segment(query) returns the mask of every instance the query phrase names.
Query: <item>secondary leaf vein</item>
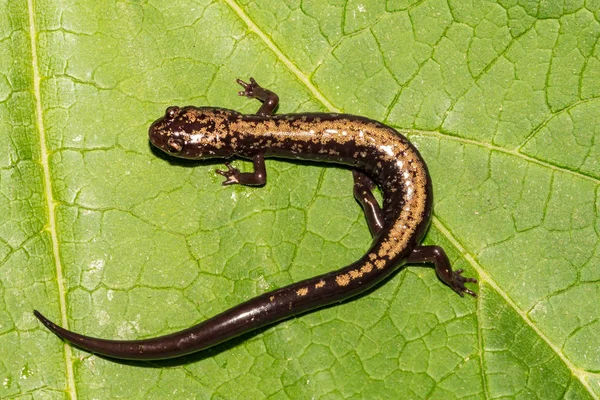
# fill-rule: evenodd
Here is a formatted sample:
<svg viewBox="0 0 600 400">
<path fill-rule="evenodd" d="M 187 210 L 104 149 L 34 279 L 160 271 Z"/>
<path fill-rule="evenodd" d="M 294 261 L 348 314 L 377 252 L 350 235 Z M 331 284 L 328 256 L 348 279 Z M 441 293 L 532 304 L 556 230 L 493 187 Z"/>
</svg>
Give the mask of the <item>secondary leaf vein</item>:
<svg viewBox="0 0 600 400">
<path fill-rule="evenodd" d="M 551 341 L 533 322 L 529 317 L 526 312 L 519 308 L 518 306 L 510 297 L 493 279 L 461 244 L 454 236 L 441 222 L 437 217 L 432 217 L 432 223 L 458 250 L 464 257 L 467 262 L 476 270 L 480 277 L 480 284 L 485 283 L 492 287 L 500 297 L 504 299 L 509 307 L 513 309 L 520 317 L 527 326 L 533 330 L 540 339 L 550 348 L 586 389 L 590 395 L 597 399 L 594 391 L 586 379 L 589 375 L 588 371 L 583 370 L 572 363 L 565 355 L 560 348 Z"/>
<path fill-rule="evenodd" d="M 319 101 L 327 107 L 331 111 L 340 112 L 340 110 L 331 103 L 317 88 L 310 80 L 309 77 L 302 72 L 281 50 L 252 20 L 236 2 L 232 0 L 224 0 L 225 2 L 240 19 L 247 25 L 249 29 L 257 35 L 265 44 L 279 59 L 308 89 L 314 96 Z"/>
<path fill-rule="evenodd" d="M 554 171 L 558 171 L 569 174 L 593 183 L 596 185 L 600 185 L 600 179 L 584 172 L 571 170 L 565 167 L 555 165 L 527 155 L 515 150 L 511 150 L 475 140 L 463 138 L 437 132 L 432 132 L 411 130 L 407 133 L 430 137 L 436 137 L 441 139 L 450 140 L 466 144 L 469 144 L 489 149 L 490 150 L 514 156 L 529 162 L 534 163 Z"/>
</svg>

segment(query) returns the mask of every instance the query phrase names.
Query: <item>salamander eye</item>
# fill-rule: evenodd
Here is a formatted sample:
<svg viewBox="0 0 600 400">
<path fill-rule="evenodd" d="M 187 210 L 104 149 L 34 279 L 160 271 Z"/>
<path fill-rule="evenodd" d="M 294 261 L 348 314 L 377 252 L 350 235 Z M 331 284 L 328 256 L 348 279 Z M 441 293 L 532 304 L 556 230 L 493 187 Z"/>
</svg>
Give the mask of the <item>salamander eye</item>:
<svg viewBox="0 0 600 400">
<path fill-rule="evenodd" d="M 171 154 L 180 154 L 183 149 L 183 142 L 181 139 L 177 138 L 169 138 L 166 143 L 166 150 Z"/>
<path fill-rule="evenodd" d="M 168 120 L 172 120 L 176 118 L 180 113 L 181 111 L 179 107 L 175 106 L 171 106 L 166 109 L 165 115 Z"/>
</svg>

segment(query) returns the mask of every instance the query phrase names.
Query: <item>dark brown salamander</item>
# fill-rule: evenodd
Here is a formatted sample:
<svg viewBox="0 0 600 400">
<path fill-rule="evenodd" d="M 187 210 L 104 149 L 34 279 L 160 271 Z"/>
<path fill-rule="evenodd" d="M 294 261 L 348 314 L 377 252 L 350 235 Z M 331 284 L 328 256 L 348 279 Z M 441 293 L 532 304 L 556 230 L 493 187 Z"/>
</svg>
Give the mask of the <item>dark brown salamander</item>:
<svg viewBox="0 0 600 400">
<path fill-rule="evenodd" d="M 85 350 L 112 358 L 149 360 L 173 358 L 202 350 L 244 333 L 307 311 L 347 299 L 365 291 L 384 279 L 405 263 L 433 263 L 440 279 L 462 296 L 466 293 L 475 296 L 474 292 L 464 287 L 464 283 L 478 281 L 461 276 L 462 270 L 453 271 L 445 252 L 439 246 L 423 246 L 419 244 L 429 224 L 432 210 L 432 187 L 427 168 L 416 148 L 396 130 L 378 122 L 358 116 L 329 113 L 313 113 L 273 115 L 279 99 L 274 93 L 261 87 L 251 77 L 250 84 L 237 80 L 245 89 L 240 95 L 258 99 L 263 102 L 256 114 L 246 115 L 231 110 L 211 107 L 169 107 L 163 117 L 153 123 L 148 131 L 152 145 L 174 156 L 190 159 L 225 158 L 236 156 L 251 159 L 254 165 L 254 173 L 243 173 L 226 162 L 227 171 L 215 171 L 227 178 L 222 184 L 263 185 L 266 181 L 265 157 L 277 157 L 328 162 L 345 165 L 353 169 L 354 195 L 363 208 L 374 240 L 368 252 L 357 261 L 341 269 L 299 282 L 256 297 L 183 331 L 151 339 L 127 341 L 107 340 L 84 336 L 61 328 L 36 311 L 35 315 L 46 327 L 60 337 Z M 378 185 L 383 195 L 383 208 L 379 206 L 371 190 Z"/>
</svg>

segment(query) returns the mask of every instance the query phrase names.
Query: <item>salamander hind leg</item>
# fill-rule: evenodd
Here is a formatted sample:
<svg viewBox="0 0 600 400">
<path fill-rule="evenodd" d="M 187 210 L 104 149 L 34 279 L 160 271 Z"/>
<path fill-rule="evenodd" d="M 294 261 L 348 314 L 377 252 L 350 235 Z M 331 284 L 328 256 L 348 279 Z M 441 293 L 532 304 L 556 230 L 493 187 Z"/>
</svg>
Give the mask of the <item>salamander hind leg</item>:
<svg viewBox="0 0 600 400">
<path fill-rule="evenodd" d="M 438 246 L 418 246 L 411 253 L 406 260 L 407 263 L 433 263 L 437 274 L 439 278 L 461 296 L 462 296 L 466 293 L 476 298 L 477 294 L 464 286 L 466 282 L 477 283 L 476 279 L 462 276 L 463 269 L 453 271 L 447 256 L 443 249 Z"/>
<path fill-rule="evenodd" d="M 256 113 L 258 115 L 267 116 L 272 115 L 279 102 L 278 96 L 273 92 L 260 86 L 252 77 L 249 84 L 237 78 L 237 83 L 241 85 L 245 90 L 238 92 L 239 96 L 244 96 L 250 98 L 255 98 L 263 102 L 262 105 Z"/>
<path fill-rule="evenodd" d="M 380 233 L 383 227 L 384 221 L 382 210 L 372 192 L 372 189 L 376 187 L 375 183 L 368 176 L 361 172 L 353 170 L 354 186 L 353 188 L 354 196 L 364 210 L 368 225 L 372 236 L 375 237 Z"/>
</svg>

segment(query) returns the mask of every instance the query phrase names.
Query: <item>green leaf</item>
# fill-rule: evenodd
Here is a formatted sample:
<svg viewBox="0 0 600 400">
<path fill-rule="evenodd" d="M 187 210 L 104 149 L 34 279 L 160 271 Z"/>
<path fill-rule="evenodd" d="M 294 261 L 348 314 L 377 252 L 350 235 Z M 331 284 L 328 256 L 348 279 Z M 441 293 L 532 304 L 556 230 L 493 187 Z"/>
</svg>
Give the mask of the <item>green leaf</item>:
<svg viewBox="0 0 600 400">
<path fill-rule="evenodd" d="M 0 397 L 5 398 L 459 398 L 600 398 L 600 271 L 598 186 L 600 179 L 600 2 L 596 1 L 405 1 L 249 1 L 145 2 L 4 0 L 0 4 L 0 126 L 3 136 L 0 147 Z M 281 96 L 280 112 L 341 111 L 378 119 L 408 134 L 429 164 L 435 191 L 435 216 L 425 242 L 444 246 L 455 266 L 480 279 L 478 299 L 461 298 L 439 282 L 431 268 L 407 267 L 365 297 L 295 318 L 179 361 L 147 364 L 111 362 L 65 345 L 33 318 L 34 307 L 75 332 L 115 339 L 147 338 L 183 329 L 256 295 L 343 266 L 361 256 L 371 242 L 363 213 L 352 196 L 352 176 L 346 169 L 268 160 L 269 181 L 265 188 L 222 187 L 214 171 L 219 163 L 181 163 L 151 152 L 146 129 L 170 105 L 209 105 L 254 112 L 259 104 L 237 96 L 235 79 L 252 77 Z"/>
</svg>

